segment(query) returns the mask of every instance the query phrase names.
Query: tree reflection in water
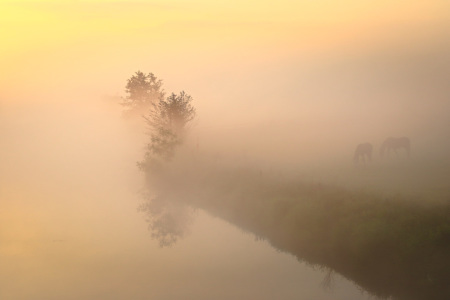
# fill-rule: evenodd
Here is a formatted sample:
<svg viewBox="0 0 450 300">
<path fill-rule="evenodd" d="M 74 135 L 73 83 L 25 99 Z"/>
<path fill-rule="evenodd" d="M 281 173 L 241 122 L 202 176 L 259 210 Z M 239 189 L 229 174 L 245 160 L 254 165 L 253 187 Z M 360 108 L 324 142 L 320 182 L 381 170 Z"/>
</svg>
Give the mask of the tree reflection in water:
<svg viewBox="0 0 450 300">
<path fill-rule="evenodd" d="M 146 214 L 146 220 L 148 223 L 148 228 L 151 233 L 151 237 L 159 242 L 160 247 L 169 247 L 174 245 L 178 240 L 183 238 L 188 234 L 194 219 L 194 209 L 182 203 L 176 201 L 172 201 L 166 197 L 160 196 L 152 197 L 146 196 L 146 201 L 139 206 L 138 210 Z"/>
</svg>

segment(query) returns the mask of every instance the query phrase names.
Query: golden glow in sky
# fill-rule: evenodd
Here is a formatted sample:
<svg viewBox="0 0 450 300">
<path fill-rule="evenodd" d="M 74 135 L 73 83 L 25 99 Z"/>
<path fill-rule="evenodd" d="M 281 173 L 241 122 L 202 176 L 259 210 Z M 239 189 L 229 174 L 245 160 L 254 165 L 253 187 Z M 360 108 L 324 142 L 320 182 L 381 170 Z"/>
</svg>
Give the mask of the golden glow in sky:
<svg viewBox="0 0 450 300">
<path fill-rule="evenodd" d="M 354 52 L 404 39 L 408 43 L 411 38 L 432 36 L 447 29 L 449 22 L 450 2 L 442 0 L 422 1 L 387 1 L 334 0 L 300 1 L 287 0 L 273 1 L 214 1 L 198 0 L 194 1 L 172 0 L 157 1 L 71 0 L 7 0 L 0 3 L 0 33 L 2 45 L 0 49 L 0 62 L 3 70 L 0 79 L 4 86 L 15 86 L 27 76 L 44 77 L 71 69 L 72 74 L 84 73 L 88 81 L 100 75 L 89 75 L 83 67 L 95 65 L 102 68 L 140 68 L 138 61 L 155 57 L 152 67 L 159 63 L 168 70 L 173 66 L 188 63 L 202 66 L 215 64 L 214 68 L 254 61 L 271 61 L 289 57 L 317 56 L 323 54 L 339 55 L 341 51 Z"/>
<path fill-rule="evenodd" d="M 33 48 L 77 41 L 96 41 L 106 39 L 145 39 L 147 44 L 152 40 L 165 41 L 175 39 L 171 44 L 176 44 L 176 40 L 192 40 L 204 43 L 216 40 L 242 42 L 250 40 L 269 41 L 281 41 L 300 48 L 306 43 L 318 43 L 322 47 L 326 47 L 353 36 L 373 34 L 379 31 L 392 32 L 403 26 L 438 26 L 440 22 L 447 19 L 450 6 L 447 1 L 359 1 L 355 0 L 337 1 L 328 0 L 308 1 L 230 1 L 114 1 L 110 0 L 74 1 L 53 1 L 45 0 L 7 1 L 0 3 L 0 17 L 3 52 L 25 51 L 24 47 Z"/>
</svg>

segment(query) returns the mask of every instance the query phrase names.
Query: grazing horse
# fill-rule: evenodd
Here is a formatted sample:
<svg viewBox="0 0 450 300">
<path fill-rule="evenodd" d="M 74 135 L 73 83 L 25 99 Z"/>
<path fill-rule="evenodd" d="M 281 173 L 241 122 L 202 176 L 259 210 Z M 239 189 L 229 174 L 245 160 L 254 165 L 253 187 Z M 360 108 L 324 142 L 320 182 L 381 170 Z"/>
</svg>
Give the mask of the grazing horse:
<svg viewBox="0 0 450 300">
<path fill-rule="evenodd" d="M 372 160 L 372 155 L 373 147 L 371 143 L 363 143 L 358 145 L 357 146 L 354 155 L 353 161 L 354 159 L 355 164 L 358 164 L 360 160 L 360 158 L 364 164 L 366 161 L 366 156 L 369 162 L 370 161 Z"/>
<path fill-rule="evenodd" d="M 380 154 L 382 158 L 383 157 L 386 150 L 387 151 L 387 155 L 388 157 L 391 151 L 392 150 L 397 156 L 398 154 L 397 149 L 404 149 L 408 158 L 410 155 L 410 139 L 407 137 L 402 137 L 398 138 L 388 137 L 383 143 L 380 149 Z"/>
</svg>

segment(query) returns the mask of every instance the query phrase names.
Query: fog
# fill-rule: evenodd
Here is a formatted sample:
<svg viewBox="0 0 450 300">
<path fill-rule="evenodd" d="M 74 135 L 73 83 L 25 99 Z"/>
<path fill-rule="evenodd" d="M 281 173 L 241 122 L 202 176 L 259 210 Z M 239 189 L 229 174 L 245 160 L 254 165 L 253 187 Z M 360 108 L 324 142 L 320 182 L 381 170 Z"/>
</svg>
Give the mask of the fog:
<svg viewBox="0 0 450 300">
<path fill-rule="evenodd" d="M 79 101 L 51 102 L 9 104 L 2 109 L 1 172 L 0 232 L 2 269 L 0 273 L 1 297 L 7 299 L 99 299 L 126 299 L 130 297 L 152 297 L 160 299 L 184 298 L 189 299 L 227 299 L 244 295 L 268 299 L 279 296 L 286 297 L 300 293 L 323 299 L 359 299 L 362 293 L 338 275 L 333 276 L 333 282 L 337 287 L 332 295 L 322 285 L 324 271 L 317 271 L 299 263 L 290 255 L 282 255 L 266 243 L 255 241 L 254 237 L 224 222 L 200 212 L 195 213 L 185 239 L 169 248 L 160 249 L 160 244 L 152 239 L 143 214 L 137 210 L 142 201 L 143 175 L 136 167 L 136 162 L 142 158 L 145 136 L 139 126 L 123 119 L 121 107 L 110 101 L 93 99 Z M 226 289 L 226 285 L 233 285 L 234 289 Z"/>
<path fill-rule="evenodd" d="M 450 84 L 450 6 L 444 1 L 420 1 L 406 5 L 403 1 L 382 1 L 378 4 L 361 4 L 349 0 L 339 4 L 283 1 L 277 5 L 245 1 L 240 6 L 230 3 L 138 1 L 6 1 L 0 5 L 3 28 L 0 83 L 0 257 L 0 299 L 110 299 L 149 298 L 165 299 L 294 298 L 305 294 L 317 299 L 362 299 L 370 294 L 403 298 L 401 293 L 381 291 L 333 261 L 311 256 L 297 244 L 285 241 L 287 233 L 276 232 L 252 220 L 262 216 L 255 206 L 255 215 L 241 216 L 236 211 L 253 211 L 240 197 L 255 199 L 276 191 L 299 186 L 301 197 L 310 197 L 310 186 L 341 195 L 340 187 L 357 199 L 361 191 L 385 199 L 399 195 L 410 202 L 447 204 L 450 194 Z M 137 70 L 154 73 L 162 81 L 166 95 L 183 91 L 192 96 L 197 118 L 189 124 L 186 138 L 167 167 L 168 173 L 153 182 L 136 165 L 143 159 L 150 140 L 144 118 L 127 118 L 121 105 L 127 81 Z M 182 218 L 174 243 L 162 244 L 152 214 L 169 210 Z M 379 151 L 387 137 L 408 137 L 412 144 L 410 157 L 402 147 L 382 158 Z M 363 142 L 373 144 L 372 160 L 354 162 L 355 147 Z M 332 272 L 337 286 L 331 292 L 319 285 Z M 159 196 L 165 204 L 161 208 L 147 207 L 146 202 Z M 297 190 L 279 194 L 282 200 L 296 194 Z M 278 204 L 269 209 L 278 217 Z M 358 285 L 370 292 L 361 294 Z"/>
</svg>

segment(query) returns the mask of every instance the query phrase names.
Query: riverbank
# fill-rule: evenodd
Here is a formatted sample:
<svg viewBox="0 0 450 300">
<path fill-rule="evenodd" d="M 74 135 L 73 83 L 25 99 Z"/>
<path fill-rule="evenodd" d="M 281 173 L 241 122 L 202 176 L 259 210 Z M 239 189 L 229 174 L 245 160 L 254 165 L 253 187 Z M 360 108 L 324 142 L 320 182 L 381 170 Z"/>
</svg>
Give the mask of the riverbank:
<svg viewBox="0 0 450 300">
<path fill-rule="evenodd" d="M 379 297 L 399 299 L 450 299 L 450 289 L 448 282 L 450 273 L 450 202 L 425 199 L 409 199 L 400 195 L 386 196 L 360 190 L 349 190 L 336 186 L 317 183 L 304 183 L 300 181 L 273 176 L 263 176 L 260 172 L 249 169 L 222 169 L 216 168 L 203 170 L 198 166 L 190 175 L 188 170 L 172 173 L 167 177 L 160 178 L 160 190 L 162 195 L 204 210 L 262 238 L 267 240 L 276 248 L 293 254 L 299 259 L 315 266 L 328 268 L 341 274 L 354 282 L 370 293 Z"/>
</svg>

